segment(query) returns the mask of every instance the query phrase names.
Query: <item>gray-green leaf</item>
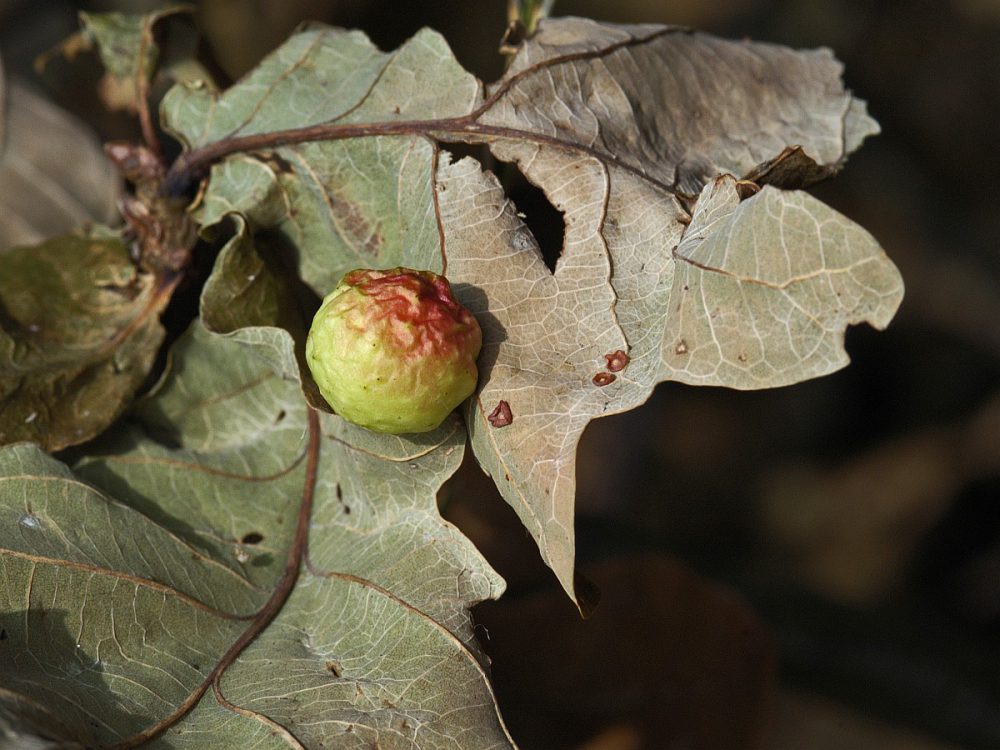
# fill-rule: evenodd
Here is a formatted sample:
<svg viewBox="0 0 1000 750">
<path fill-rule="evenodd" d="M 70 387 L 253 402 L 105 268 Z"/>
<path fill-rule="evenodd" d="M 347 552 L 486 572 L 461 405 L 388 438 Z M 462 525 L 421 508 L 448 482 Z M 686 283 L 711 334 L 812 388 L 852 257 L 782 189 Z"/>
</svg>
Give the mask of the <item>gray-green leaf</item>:
<svg viewBox="0 0 1000 750">
<path fill-rule="evenodd" d="M 109 108 L 137 111 L 140 105 L 141 86 L 152 82 L 158 72 L 163 72 L 173 81 L 200 80 L 206 85 L 211 85 L 211 79 L 206 70 L 196 59 L 197 36 L 187 20 L 195 11 L 194 5 L 174 4 L 148 14 L 132 14 L 116 12 L 80 14 L 82 29 L 79 34 L 84 45 L 96 48 L 105 70 L 100 89 L 102 99 Z"/>
<path fill-rule="evenodd" d="M 197 324 L 172 350 L 169 370 L 152 395 L 140 403 L 122 428 L 70 468 L 25 442 L 0 451 L 0 625 L 6 637 L 0 647 L 0 716 L 16 716 L 24 732 L 38 725 L 29 708 L 44 712 L 57 738 L 93 747 L 153 738 L 153 747 L 315 747 L 378 739 L 382 747 L 511 748 L 474 645 L 467 609 L 475 602 L 500 595 L 504 584 L 465 538 L 439 516 L 434 495 L 462 459 L 463 437 L 456 420 L 417 440 L 376 437 L 327 414 L 311 428 L 299 385 L 290 335 L 276 328 L 245 328 L 229 337 L 210 334 Z M 293 591 L 286 566 L 301 558 L 303 566 Z M 297 524 L 308 523 L 308 555 L 296 540 Z M 309 487 L 314 488 L 312 517 L 302 516 Z M 260 632 L 250 646 L 241 640 L 248 632 Z"/>
</svg>

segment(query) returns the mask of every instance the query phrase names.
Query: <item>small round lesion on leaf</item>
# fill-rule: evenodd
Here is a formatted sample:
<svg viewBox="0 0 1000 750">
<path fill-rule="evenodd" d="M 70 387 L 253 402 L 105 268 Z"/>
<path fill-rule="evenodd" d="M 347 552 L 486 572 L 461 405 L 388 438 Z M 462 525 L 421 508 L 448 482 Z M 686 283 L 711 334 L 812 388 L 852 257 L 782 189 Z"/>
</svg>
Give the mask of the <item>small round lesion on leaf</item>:
<svg viewBox="0 0 1000 750">
<path fill-rule="evenodd" d="M 688 350 L 688 345 L 685 339 L 681 339 L 677 344 L 675 348 L 675 353 L 679 355 L 687 354 Z"/>
<path fill-rule="evenodd" d="M 606 386 L 612 383 L 616 380 L 616 375 L 611 373 L 602 371 L 593 376 L 592 381 L 595 386 L 602 387 Z"/>
<path fill-rule="evenodd" d="M 512 423 L 513 419 L 513 415 L 509 404 L 504 400 L 500 400 L 494 410 L 489 414 L 487 418 L 491 425 L 497 428 L 504 427 Z"/>
<path fill-rule="evenodd" d="M 614 352 L 603 356 L 607 362 L 607 368 L 610 373 L 617 373 L 624 369 L 630 362 L 630 358 L 628 354 L 621 350 L 617 350 Z"/>
</svg>

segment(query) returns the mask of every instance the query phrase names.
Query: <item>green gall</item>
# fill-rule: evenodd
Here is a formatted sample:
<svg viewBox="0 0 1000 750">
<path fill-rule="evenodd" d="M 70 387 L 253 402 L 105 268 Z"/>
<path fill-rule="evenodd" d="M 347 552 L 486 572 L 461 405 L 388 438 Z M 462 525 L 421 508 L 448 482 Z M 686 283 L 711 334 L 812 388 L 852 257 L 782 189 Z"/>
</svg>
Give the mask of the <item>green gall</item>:
<svg viewBox="0 0 1000 750">
<path fill-rule="evenodd" d="M 438 427 L 454 408 L 474 392 L 477 381 L 476 359 L 482 346 L 482 333 L 474 316 L 455 299 L 447 279 L 431 272 L 396 268 L 387 270 L 358 269 L 347 273 L 333 292 L 326 297 L 313 320 L 306 342 L 306 359 L 318 387 L 330 406 L 344 419 L 374 431 L 393 434 L 427 432 Z"/>
</svg>

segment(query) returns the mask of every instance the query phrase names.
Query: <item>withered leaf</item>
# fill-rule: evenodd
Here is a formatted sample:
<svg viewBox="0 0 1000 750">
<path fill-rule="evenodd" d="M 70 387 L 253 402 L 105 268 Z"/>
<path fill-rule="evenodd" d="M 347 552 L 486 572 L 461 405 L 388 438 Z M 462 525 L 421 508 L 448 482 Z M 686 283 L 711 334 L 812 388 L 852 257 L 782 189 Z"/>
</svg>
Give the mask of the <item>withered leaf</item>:
<svg viewBox="0 0 1000 750">
<path fill-rule="evenodd" d="M 111 231 L 101 230 L 89 235 L 66 235 L 33 247 L 16 248 L 0 256 L 0 445 L 29 439 L 52 451 L 80 443 L 97 435 L 123 412 L 148 375 L 165 334 L 158 317 L 169 298 L 170 284 L 158 284 L 152 275 L 139 273 L 122 241 Z"/>
</svg>

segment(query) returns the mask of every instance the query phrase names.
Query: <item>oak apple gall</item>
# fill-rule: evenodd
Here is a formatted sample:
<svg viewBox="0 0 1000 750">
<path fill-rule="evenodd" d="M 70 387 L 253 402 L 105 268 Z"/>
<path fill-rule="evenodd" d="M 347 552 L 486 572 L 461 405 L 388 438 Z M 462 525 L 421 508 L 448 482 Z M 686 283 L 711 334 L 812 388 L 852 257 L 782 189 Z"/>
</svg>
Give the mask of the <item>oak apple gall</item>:
<svg viewBox="0 0 1000 750">
<path fill-rule="evenodd" d="M 306 361 L 323 396 L 338 415 L 349 421 L 377 432 L 396 434 L 426 432 L 437 428 L 454 408 L 474 392 L 477 381 L 476 359 L 481 348 L 482 334 L 476 318 L 455 299 L 448 281 L 438 274 L 399 267 L 386 270 L 358 269 L 347 273 L 317 311 L 306 341 Z"/>
</svg>

